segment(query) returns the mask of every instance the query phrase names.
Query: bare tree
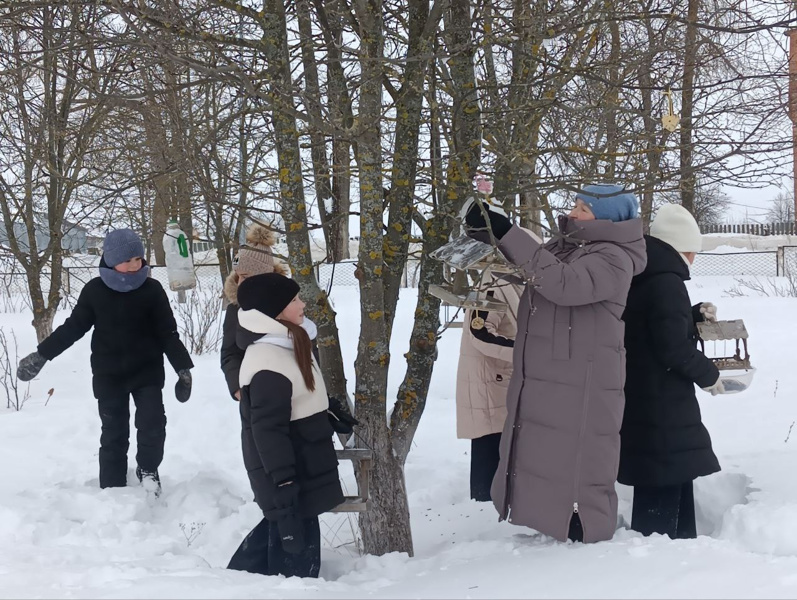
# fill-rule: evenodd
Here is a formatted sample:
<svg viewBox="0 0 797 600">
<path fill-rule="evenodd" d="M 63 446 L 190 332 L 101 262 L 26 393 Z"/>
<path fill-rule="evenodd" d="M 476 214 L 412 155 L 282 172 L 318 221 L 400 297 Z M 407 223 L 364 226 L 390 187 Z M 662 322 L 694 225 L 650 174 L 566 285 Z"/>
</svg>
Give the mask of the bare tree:
<svg viewBox="0 0 797 600">
<path fill-rule="evenodd" d="M 779 192 L 770 202 L 770 206 L 767 210 L 765 218 L 771 223 L 791 223 L 795 221 L 794 206 L 794 201 L 791 194 L 783 192 Z"/>
<path fill-rule="evenodd" d="M 60 295 L 64 252 L 62 246 L 68 208 L 103 175 L 91 160 L 96 140 L 111 106 L 108 100 L 124 73 L 126 48 L 120 45 L 108 44 L 99 47 L 92 43 L 94 36 L 107 39 L 107 32 L 102 29 L 109 14 L 105 8 L 77 3 L 51 7 L 40 2 L 28 6 L 18 5 L 16 10 L 0 15 L 0 135 L 0 206 L 8 249 L 25 271 L 33 309 L 33 324 L 40 341 L 52 332 L 52 322 L 61 299 Z"/>
</svg>

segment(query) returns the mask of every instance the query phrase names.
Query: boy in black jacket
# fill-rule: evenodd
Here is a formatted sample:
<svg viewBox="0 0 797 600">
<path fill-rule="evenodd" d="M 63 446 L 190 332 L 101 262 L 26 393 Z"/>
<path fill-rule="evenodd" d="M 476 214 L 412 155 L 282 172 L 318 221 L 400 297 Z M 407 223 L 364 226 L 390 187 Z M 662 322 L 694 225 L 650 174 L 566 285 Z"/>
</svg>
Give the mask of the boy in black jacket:
<svg viewBox="0 0 797 600">
<path fill-rule="evenodd" d="M 18 378 L 23 381 L 30 381 L 38 374 L 46 362 L 61 354 L 94 327 L 91 344 L 91 364 L 93 376 L 93 391 L 98 403 L 102 426 L 99 455 L 101 488 L 125 486 L 127 481 L 127 454 L 129 446 L 129 395 L 133 397 L 136 407 L 135 424 L 137 431 L 137 478 L 156 495 L 160 494 L 159 466 L 163 458 L 166 420 L 162 396 L 165 379 L 163 356 L 164 352 L 178 375 L 175 393 L 181 403 L 190 397 L 192 361 L 177 332 L 177 326 L 166 294 L 159 282 L 149 277 L 149 268 L 143 259 L 144 247 L 138 235 L 129 228 L 110 232 L 104 242 L 98 276 L 84 286 L 71 316 L 39 345 L 37 351 L 19 361 Z"/>
</svg>

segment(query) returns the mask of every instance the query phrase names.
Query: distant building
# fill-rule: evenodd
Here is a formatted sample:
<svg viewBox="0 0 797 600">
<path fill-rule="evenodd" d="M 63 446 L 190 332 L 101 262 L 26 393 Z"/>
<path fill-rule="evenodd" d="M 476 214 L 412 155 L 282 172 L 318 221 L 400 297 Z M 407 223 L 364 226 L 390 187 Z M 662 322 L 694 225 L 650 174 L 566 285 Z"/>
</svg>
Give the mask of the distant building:
<svg viewBox="0 0 797 600">
<path fill-rule="evenodd" d="M 64 221 L 63 228 L 63 236 L 61 242 L 61 247 L 68 254 L 88 254 L 88 233 L 86 229 L 75 223 Z M 14 232 L 21 249 L 29 253 L 28 233 L 24 223 L 14 223 Z M 40 249 L 45 248 L 49 243 L 50 239 L 49 230 L 45 224 L 37 224 L 35 230 L 36 245 Z M 0 222 L 0 247 L 9 249 L 9 239 L 4 224 Z"/>
</svg>

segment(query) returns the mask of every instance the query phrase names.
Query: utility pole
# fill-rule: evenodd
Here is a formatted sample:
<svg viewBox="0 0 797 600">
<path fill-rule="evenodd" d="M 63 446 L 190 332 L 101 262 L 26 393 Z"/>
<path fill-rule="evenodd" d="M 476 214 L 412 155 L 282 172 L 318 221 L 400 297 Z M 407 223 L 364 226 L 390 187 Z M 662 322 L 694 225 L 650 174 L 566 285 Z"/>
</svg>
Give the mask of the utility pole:
<svg viewBox="0 0 797 600">
<path fill-rule="evenodd" d="M 694 165 L 694 103 L 696 72 L 698 63 L 697 58 L 699 44 L 698 37 L 698 22 L 701 0 L 688 0 L 687 13 L 687 19 L 684 42 L 684 69 L 682 82 L 680 148 L 680 191 L 681 203 L 690 213 L 695 214 L 695 201 L 696 175 Z"/>
</svg>

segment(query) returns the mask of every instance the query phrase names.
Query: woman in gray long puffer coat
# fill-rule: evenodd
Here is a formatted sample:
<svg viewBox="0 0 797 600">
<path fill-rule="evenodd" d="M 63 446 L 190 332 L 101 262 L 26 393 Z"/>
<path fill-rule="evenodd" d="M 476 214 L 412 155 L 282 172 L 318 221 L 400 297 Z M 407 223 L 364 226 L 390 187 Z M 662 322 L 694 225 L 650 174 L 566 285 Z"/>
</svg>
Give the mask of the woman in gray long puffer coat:
<svg viewBox="0 0 797 600">
<path fill-rule="evenodd" d="M 537 243 L 500 213 L 488 211 L 490 226 L 504 256 L 522 270 L 528 281 L 518 309 L 518 330 L 514 352 L 514 372 L 507 395 L 508 414 L 501 442 L 501 459 L 492 489 L 492 498 L 501 518 L 515 524 L 528 526 L 557 539 L 593 542 L 612 539 L 617 523 L 617 499 L 615 487 L 620 451 L 620 431 L 624 406 L 625 365 L 623 312 L 632 277 L 645 269 L 646 257 L 641 220 L 637 218 L 637 199 L 618 185 L 591 185 L 579 192 L 575 209 L 560 221 L 560 234 L 545 246 Z M 479 206 L 473 206 L 465 217 L 471 236 L 484 240 L 487 223 Z"/>
</svg>

